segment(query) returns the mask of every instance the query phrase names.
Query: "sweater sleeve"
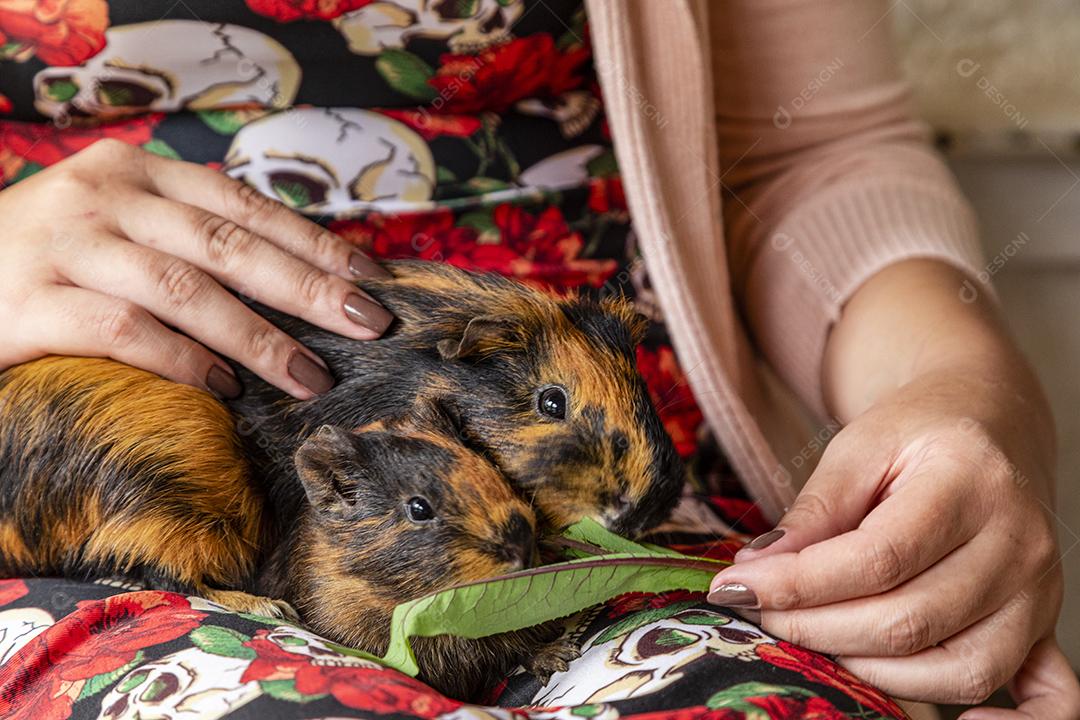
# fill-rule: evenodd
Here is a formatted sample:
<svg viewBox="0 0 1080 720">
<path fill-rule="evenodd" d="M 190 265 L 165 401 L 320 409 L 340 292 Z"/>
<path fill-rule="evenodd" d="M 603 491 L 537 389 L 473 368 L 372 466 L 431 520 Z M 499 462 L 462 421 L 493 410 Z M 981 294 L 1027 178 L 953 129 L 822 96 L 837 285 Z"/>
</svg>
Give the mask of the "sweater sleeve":
<svg viewBox="0 0 1080 720">
<path fill-rule="evenodd" d="M 944 164 L 928 144 L 926 127 L 913 117 L 908 88 L 892 55 L 889 12 L 906 12 L 903 7 L 880 0 L 727 0 L 709 5 L 725 233 L 734 293 L 757 345 L 778 373 L 809 406 L 822 415 L 821 368 L 828 333 L 846 302 L 864 281 L 886 266 L 908 258 L 936 258 L 967 273 L 972 280 L 958 291 L 990 290 L 979 283 L 982 260 L 973 214 Z"/>
</svg>

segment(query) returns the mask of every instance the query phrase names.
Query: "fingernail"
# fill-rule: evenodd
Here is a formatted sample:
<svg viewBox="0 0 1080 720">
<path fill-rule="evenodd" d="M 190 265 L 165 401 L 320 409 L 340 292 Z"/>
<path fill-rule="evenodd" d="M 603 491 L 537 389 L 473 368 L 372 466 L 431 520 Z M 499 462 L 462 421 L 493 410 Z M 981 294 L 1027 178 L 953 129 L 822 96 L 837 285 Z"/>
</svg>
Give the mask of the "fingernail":
<svg viewBox="0 0 1080 720">
<path fill-rule="evenodd" d="M 708 602 L 715 605 L 730 607 L 755 608 L 760 604 L 756 595 L 747 585 L 739 583 L 726 583 L 711 590 L 707 597 Z"/>
<path fill-rule="evenodd" d="M 290 355 L 287 364 L 288 373 L 292 378 L 314 393 L 321 394 L 332 388 L 334 384 L 332 376 L 324 369 L 298 349 L 294 349 Z"/>
<path fill-rule="evenodd" d="M 755 538 L 745 545 L 743 549 L 756 550 L 765 549 L 783 537 L 785 533 L 785 529 L 774 529 Z"/>
<path fill-rule="evenodd" d="M 206 379 L 206 385 L 216 395 L 224 399 L 235 399 L 241 395 L 243 389 L 238 379 L 231 373 L 216 365 L 212 365 L 207 374 Z"/>
<path fill-rule="evenodd" d="M 380 305 L 367 299 L 356 293 L 351 293 L 346 298 L 343 305 L 344 312 L 351 321 L 382 334 L 393 320 L 392 314 Z"/>
<path fill-rule="evenodd" d="M 354 252 L 349 256 L 348 267 L 351 274 L 358 279 L 381 279 L 391 277 L 391 274 L 380 265 L 360 252 Z"/>
</svg>

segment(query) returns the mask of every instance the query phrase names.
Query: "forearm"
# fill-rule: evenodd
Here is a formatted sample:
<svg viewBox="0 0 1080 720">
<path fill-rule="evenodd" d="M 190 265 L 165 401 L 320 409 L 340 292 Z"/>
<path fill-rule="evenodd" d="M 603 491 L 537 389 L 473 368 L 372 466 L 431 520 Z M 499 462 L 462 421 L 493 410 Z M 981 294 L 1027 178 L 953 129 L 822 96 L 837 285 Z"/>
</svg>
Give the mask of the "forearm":
<svg viewBox="0 0 1080 720">
<path fill-rule="evenodd" d="M 827 340 L 822 379 L 827 410 L 842 423 L 848 423 L 895 389 L 919 379 L 957 398 L 957 411 L 981 423 L 992 424 L 1008 441 L 1021 443 L 1052 471 L 1055 448 L 1053 423 L 1049 407 L 1036 377 L 1007 332 L 992 300 L 982 293 L 961 292 L 966 277 L 944 263 L 930 260 L 910 260 L 888 267 L 871 278 L 850 298 Z"/>
</svg>

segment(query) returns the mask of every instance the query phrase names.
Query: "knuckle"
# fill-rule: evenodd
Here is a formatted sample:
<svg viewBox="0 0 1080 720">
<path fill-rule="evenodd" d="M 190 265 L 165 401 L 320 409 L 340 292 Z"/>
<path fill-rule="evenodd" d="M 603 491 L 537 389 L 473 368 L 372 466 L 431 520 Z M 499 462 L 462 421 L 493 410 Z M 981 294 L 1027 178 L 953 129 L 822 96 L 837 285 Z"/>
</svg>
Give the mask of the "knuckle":
<svg viewBox="0 0 1080 720">
<path fill-rule="evenodd" d="M 126 347 L 137 341 L 142 332 L 145 318 L 145 314 L 143 310 L 134 304 L 122 301 L 102 314 L 98 319 L 99 336 L 110 347 Z"/>
<path fill-rule="evenodd" d="M 983 703 L 994 693 L 1001 684 L 993 667 L 987 661 L 976 660 L 961 663 L 961 684 L 958 690 L 958 700 L 963 704 L 975 705 Z"/>
<path fill-rule="evenodd" d="M 792 612 L 787 614 L 784 622 L 785 626 L 782 633 L 785 639 L 794 644 L 808 647 L 812 647 L 816 646 L 814 634 L 814 629 L 815 625 L 807 620 L 803 613 L 796 612 Z"/>
<path fill-rule="evenodd" d="M 111 160 L 121 160 L 129 157 L 135 152 L 135 148 L 129 144 L 114 138 L 101 138 L 87 148 L 87 153 L 100 159 Z"/>
<path fill-rule="evenodd" d="M 338 237 L 318 226 L 314 226 L 306 232 L 301 241 L 309 247 L 311 254 L 327 263 L 331 262 L 342 253 L 342 241 Z"/>
<path fill-rule="evenodd" d="M 894 587 L 906 578 L 909 562 L 906 555 L 895 543 L 887 537 L 881 537 L 868 545 L 864 562 L 863 574 L 876 591 L 881 591 Z"/>
<path fill-rule="evenodd" d="M 296 290 L 299 298 L 308 305 L 316 305 L 332 294 L 334 283 L 330 276 L 318 268 L 310 267 L 301 272 L 297 280 Z"/>
<path fill-rule="evenodd" d="M 168 263 L 160 273 L 158 284 L 160 292 L 163 296 L 168 307 L 174 310 L 186 307 L 208 289 L 209 277 L 193 265 L 180 260 L 173 260 Z"/>
<path fill-rule="evenodd" d="M 210 262 L 218 266 L 227 266 L 236 258 L 243 255 L 249 251 L 255 240 L 255 236 L 233 221 L 208 213 L 199 220 L 196 229 L 196 237 L 204 246 L 206 255 Z"/>
<path fill-rule="evenodd" d="M 916 611 L 908 609 L 902 609 L 884 624 L 882 643 L 888 654 L 895 656 L 907 656 L 926 648 L 933 644 L 931 623 L 926 616 Z"/>
<path fill-rule="evenodd" d="M 269 219 L 280 210 L 281 206 L 276 203 L 253 186 L 239 180 L 236 180 L 227 184 L 225 202 L 230 216 L 237 218 L 239 222 L 246 225 Z"/>
<path fill-rule="evenodd" d="M 50 176 L 51 189 L 58 197 L 79 198 L 96 191 L 97 187 L 91 178 L 84 174 L 84 170 L 73 164 L 66 164 L 53 168 Z"/>
<path fill-rule="evenodd" d="M 257 358 L 267 358 L 276 356 L 283 347 L 283 334 L 275 327 L 269 323 L 263 321 L 255 324 L 248 335 L 246 345 L 248 357 Z"/>
</svg>

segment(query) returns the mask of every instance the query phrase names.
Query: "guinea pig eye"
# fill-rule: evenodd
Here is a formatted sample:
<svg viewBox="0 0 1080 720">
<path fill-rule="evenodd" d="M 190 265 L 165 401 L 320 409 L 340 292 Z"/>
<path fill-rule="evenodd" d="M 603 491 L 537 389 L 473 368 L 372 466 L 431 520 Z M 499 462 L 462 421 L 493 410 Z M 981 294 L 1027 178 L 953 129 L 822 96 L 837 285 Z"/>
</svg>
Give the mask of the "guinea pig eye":
<svg viewBox="0 0 1080 720">
<path fill-rule="evenodd" d="M 406 512 L 410 520 L 418 523 L 430 521 L 435 517 L 435 513 L 428 500 L 422 497 L 417 496 L 409 499 L 406 504 Z"/>
<path fill-rule="evenodd" d="M 565 419 L 567 410 L 568 400 L 566 392 L 562 387 L 549 387 L 540 392 L 538 397 L 537 408 L 541 414 L 559 420 Z"/>
</svg>

